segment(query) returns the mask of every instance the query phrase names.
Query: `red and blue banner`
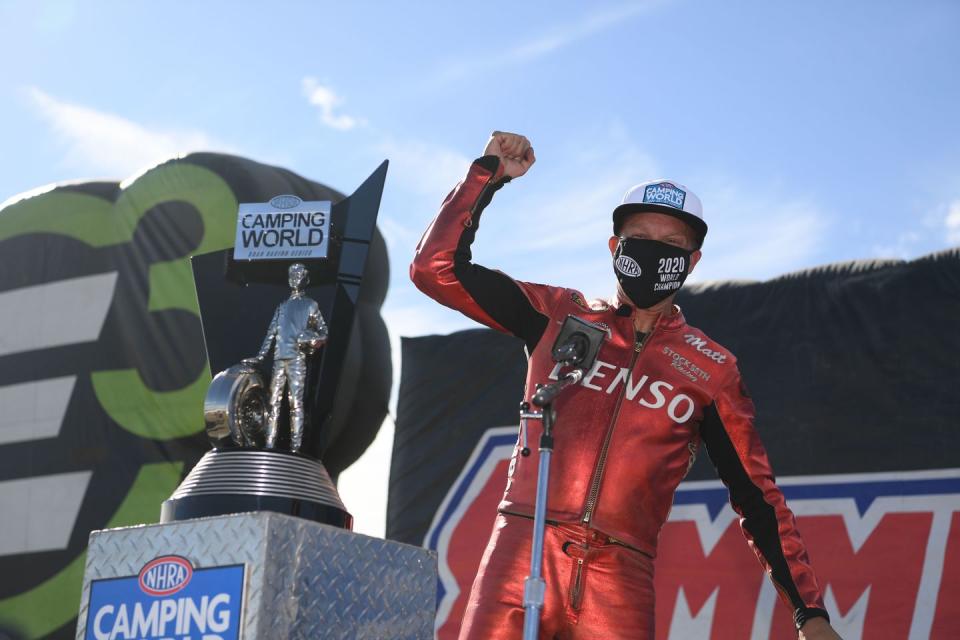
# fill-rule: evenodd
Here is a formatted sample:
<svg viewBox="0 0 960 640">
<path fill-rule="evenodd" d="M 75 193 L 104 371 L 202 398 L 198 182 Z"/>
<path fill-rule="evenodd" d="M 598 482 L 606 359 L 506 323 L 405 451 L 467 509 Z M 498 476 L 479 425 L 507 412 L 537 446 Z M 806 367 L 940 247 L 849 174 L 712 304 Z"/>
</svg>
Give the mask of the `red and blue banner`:
<svg viewBox="0 0 960 640">
<path fill-rule="evenodd" d="M 779 478 L 778 483 L 795 515 L 818 575 L 835 629 L 845 638 L 954 638 L 960 618 L 960 599 L 953 596 L 960 585 L 960 468 L 951 470 Z M 685 482 L 677 492 L 670 517 L 662 531 L 656 568 L 657 638 L 705 638 L 755 639 L 790 636 L 793 622 L 747 545 L 727 496 L 727 489 L 718 481 Z M 437 620 L 438 639 L 455 638 L 479 562 L 491 530 L 493 514 L 503 492 L 503 481 L 517 435 L 514 426 L 488 429 L 445 498 L 422 544 L 438 553 L 439 573 Z"/>
<path fill-rule="evenodd" d="M 679 299 L 687 320 L 735 353 L 757 409 L 756 424 L 787 502 L 795 514 L 835 628 L 846 639 L 952 639 L 960 637 L 960 451 L 956 443 L 956 416 L 960 414 L 960 335 L 954 327 L 960 314 L 960 251 L 953 250 L 911 261 L 861 262 L 827 266 L 761 283 L 725 283 L 690 287 Z M 456 638 L 466 602 L 504 490 L 509 459 L 517 439 L 517 403 L 521 399 L 526 363 L 520 341 L 485 329 L 405 339 L 388 515 L 387 537 L 428 547 L 438 552 L 437 638 Z M 714 640 L 797 638 L 790 611 L 783 605 L 747 543 L 707 456 L 702 454 L 676 493 L 670 517 L 661 531 L 655 570 L 657 640 L 707 638 Z"/>
</svg>

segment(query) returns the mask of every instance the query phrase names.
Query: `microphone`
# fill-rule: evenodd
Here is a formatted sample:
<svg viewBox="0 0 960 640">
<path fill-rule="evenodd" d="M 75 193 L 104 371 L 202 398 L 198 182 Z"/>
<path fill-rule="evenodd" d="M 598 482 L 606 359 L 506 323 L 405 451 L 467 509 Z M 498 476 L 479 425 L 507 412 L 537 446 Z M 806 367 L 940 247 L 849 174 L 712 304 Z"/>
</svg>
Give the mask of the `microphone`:
<svg viewBox="0 0 960 640">
<path fill-rule="evenodd" d="M 558 348 L 554 354 L 554 360 L 565 364 L 572 365 L 582 359 L 588 345 L 588 342 L 582 334 L 573 334 L 567 343 Z"/>
<path fill-rule="evenodd" d="M 606 331 L 573 315 L 567 315 L 552 349 L 552 359 L 564 366 L 575 368 L 559 378 L 556 382 L 539 388 L 530 401 L 535 405 L 542 407 L 550 403 L 566 386 L 579 383 L 586 371 L 593 367 L 602 342 L 606 336 Z"/>
<path fill-rule="evenodd" d="M 568 315 L 565 319 L 552 349 L 552 357 L 554 361 L 581 369 L 588 369 L 592 367 L 596 359 L 600 346 L 607 334 L 604 330 L 573 315 Z"/>
</svg>

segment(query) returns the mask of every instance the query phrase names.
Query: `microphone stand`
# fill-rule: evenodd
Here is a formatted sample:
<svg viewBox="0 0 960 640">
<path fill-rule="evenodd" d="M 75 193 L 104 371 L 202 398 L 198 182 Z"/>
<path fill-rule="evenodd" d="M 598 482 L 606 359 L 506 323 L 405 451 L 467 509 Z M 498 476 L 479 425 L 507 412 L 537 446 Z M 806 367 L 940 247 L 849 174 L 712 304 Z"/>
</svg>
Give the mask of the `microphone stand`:
<svg viewBox="0 0 960 640">
<path fill-rule="evenodd" d="M 554 444 L 552 429 L 557 416 L 552 403 L 564 389 L 580 382 L 584 375 L 583 368 L 576 368 L 559 378 L 556 382 L 546 385 L 537 385 L 537 390 L 531 399 L 532 403 L 541 409 L 538 411 L 530 411 L 530 404 L 525 402 L 520 405 L 520 417 L 522 422 L 531 419 L 542 420 L 543 428 L 539 443 L 538 480 L 534 516 L 534 533 L 531 553 L 530 572 L 524 583 L 524 605 L 525 611 L 523 640 L 537 640 L 540 618 L 543 609 L 546 584 L 542 576 L 543 552 L 545 533 L 545 514 L 549 481 L 550 465 Z M 523 446 L 520 455 L 529 456 L 530 451 L 526 444 L 527 426 L 524 422 L 522 426 L 523 436 Z M 572 346 L 568 351 L 571 357 L 562 361 L 565 365 L 578 360 L 573 354 Z"/>
</svg>

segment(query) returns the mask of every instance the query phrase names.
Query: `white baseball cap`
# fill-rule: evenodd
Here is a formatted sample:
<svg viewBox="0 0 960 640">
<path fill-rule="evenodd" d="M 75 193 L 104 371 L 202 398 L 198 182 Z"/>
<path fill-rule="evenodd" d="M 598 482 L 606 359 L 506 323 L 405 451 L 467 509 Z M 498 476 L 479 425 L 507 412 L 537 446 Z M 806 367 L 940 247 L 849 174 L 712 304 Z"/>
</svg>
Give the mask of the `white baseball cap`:
<svg viewBox="0 0 960 640">
<path fill-rule="evenodd" d="M 698 244 L 702 244 L 708 228 L 703 218 L 701 200 L 683 184 L 663 179 L 658 179 L 641 183 L 630 188 L 623 197 L 621 204 L 614 209 L 613 214 L 614 234 L 618 236 L 625 216 L 630 213 L 651 212 L 666 214 L 681 220 L 693 228 L 698 238 Z"/>
</svg>

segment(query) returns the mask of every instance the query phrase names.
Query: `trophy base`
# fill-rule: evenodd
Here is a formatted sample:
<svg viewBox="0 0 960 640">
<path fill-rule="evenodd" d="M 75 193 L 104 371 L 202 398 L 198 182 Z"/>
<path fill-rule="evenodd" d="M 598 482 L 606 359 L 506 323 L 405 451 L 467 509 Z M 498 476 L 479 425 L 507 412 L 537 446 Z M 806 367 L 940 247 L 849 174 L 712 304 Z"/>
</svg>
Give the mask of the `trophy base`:
<svg viewBox="0 0 960 640">
<path fill-rule="evenodd" d="M 346 510 L 325 468 L 319 461 L 303 455 L 277 450 L 233 448 L 211 450 L 205 454 L 169 499 L 164 502 L 161 509 L 161 522 L 166 523 L 194 518 L 258 511 L 276 512 L 346 529 L 352 529 L 352 517 Z"/>
<path fill-rule="evenodd" d="M 433 640 L 438 580 L 436 554 L 423 548 L 372 537 L 269 511 L 96 531 L 90 535 L 75 638 L 112 637 L 271 640 L 278 639 L 367 640 Z M 146 596 L 137 578 L 147 563 L 174 554 L 195 569 L 188 588 L 168 596 Z M 152 627 L 156 634 L 132 632 L 137 614 L 147 629 Z M 111 633 L 123 614 L 129 633 Z"/>
</svg>

